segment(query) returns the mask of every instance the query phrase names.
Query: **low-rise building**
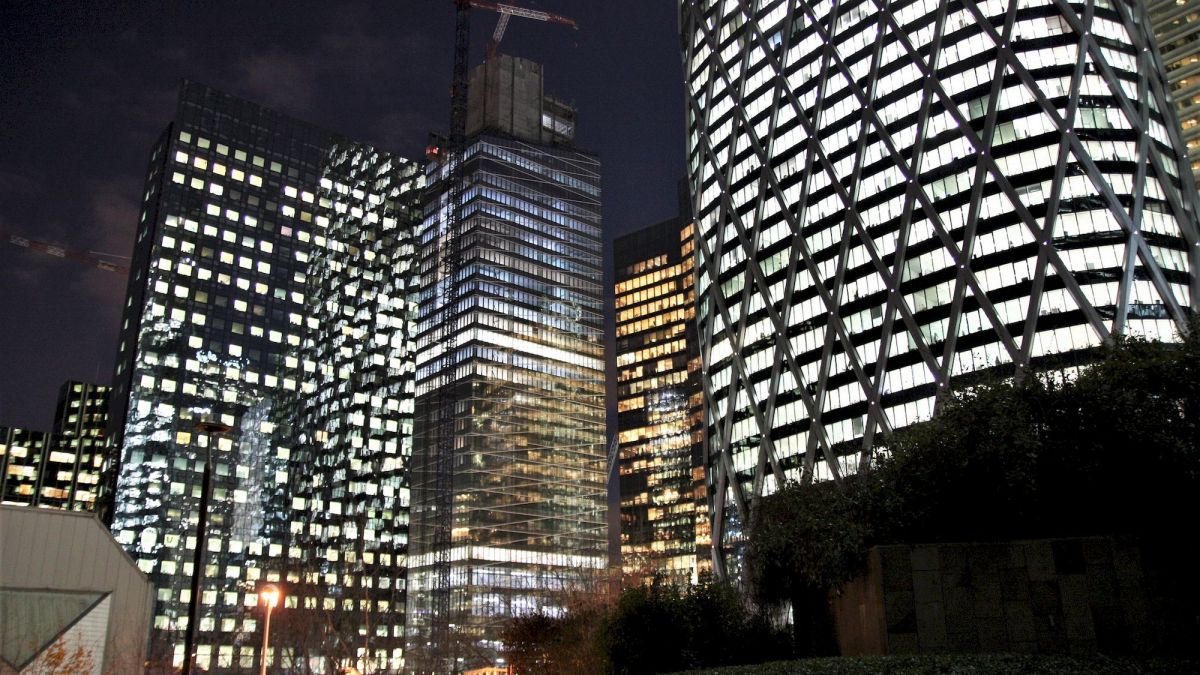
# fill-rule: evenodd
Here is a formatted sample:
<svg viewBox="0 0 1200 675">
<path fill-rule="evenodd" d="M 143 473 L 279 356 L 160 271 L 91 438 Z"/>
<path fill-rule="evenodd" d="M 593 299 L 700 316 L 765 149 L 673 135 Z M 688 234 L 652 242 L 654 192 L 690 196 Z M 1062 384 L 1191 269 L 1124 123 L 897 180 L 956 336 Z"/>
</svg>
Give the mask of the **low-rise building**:
<svg viewBox="0 0 1200 675">
<path fill-rule="evenodd" d="M 145 663 L 153 592 L 152 585 L 94 514 L 4 505 L 0 507 L 0 621 L 0 675 L 53 672 L 88 674 L 141 672 L 153 665 Z"/>
</svg>

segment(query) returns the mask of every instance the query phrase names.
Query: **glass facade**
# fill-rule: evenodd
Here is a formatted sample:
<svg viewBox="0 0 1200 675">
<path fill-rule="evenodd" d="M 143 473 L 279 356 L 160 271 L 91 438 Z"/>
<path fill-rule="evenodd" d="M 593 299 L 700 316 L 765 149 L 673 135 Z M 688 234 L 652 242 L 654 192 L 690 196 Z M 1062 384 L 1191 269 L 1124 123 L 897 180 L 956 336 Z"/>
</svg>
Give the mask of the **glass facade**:
<svg viewBox="0 0 1200 675">
<path fill-rule="evenodd" d="M 1187 146 L 1193 174 L 1200 181 L 1200 0 L 1150 0 L 1146 5 L 1177 111 L 1181 126 L 1182 140 Z"/>
<path fill-rule="evenodd" d="M 380 398 L 387 385 L 359 369 L 393 366 L 357 305 L 333 301 L 331 273 L 345 274 L 344 290 L 357 287 L 348 275 L 360 272 L 363 307 L 406 285 L 383 278 L 393 270 L 403 272 L 402 253 L 388 250 L 384 264 L 379 247 L 392 243 L 403 209 L 395 204 L 395 189 L 413 189 L 412 169 L 399 159 L 392 163 L 330 133 L 198 84 L 185 82 L 174 121 L 153 149 L 140 215 L 116 371 L 112 425 L 119 443 L 112 522 L 113 533 L 157 588 L 151 661 L 164 667 L 183 663 L 198 526 L 204 517 L 195 647 L 197 667 L 212 671 L 242 670 L 258 664 L 262 610 L 256 606 L 258 585 L 269 582 L 284 586 L 284 601 L 274 619 L 272 660 L 354 658 L 393 658 L 388 648 L 371 646 L 354 631 L 355 647 L 326 648 L 333 626 L 305 625 L 306 608 L 353 610 L 368 599 L 344 596 L 359 580 L 343 576 L 325 598 L 289 586 L 338 569 L 306 567 L 323 537 L 353 539 L 364 561 L 376 542 L 391 548 L 393 528 L 403 528 L 403 514 L 383 511 L 401 501 L 393 468 L 377 477 L 341 471 L 356 460 L 373 467 L 389 450 L 398 455 L 404 447 L 399 395 Z M 331 374 L 352 386 L 370 382 L 364 392 L 315 387 Z M 391 593 L 401 572 L 383 574 L 371 566 L 362 583 L 382 584 L 386 575 Z M 211 464 L 212 487 L 206 515 L 200 507 L 205 460 Z M 397 410 L 387 423 L 365 413 L 374 406 Z M 333 329 L 345 338 L 336 349 L 318 342 Z M 403 562 L 379 552 L 373 565 L 402 568 Z M 362 339 L 354 348 L 370 358 L 343 357 L 345 347 Z M 390 435 L 391 444 L 378 443 L 377 420 Z M 388 344 L 403 362 L 405 344 Z M 401 521 L 373 529 L 385 517 Z"/>
<path fill-rule="evenodd" d="M 1019 374 L 1034 366 L 1081 364 L 1092 349 L 1124 331 L 1170 340 L 1185 327 L 1194 292 L 1197 237 L 1195 195 L 1165 78 L 1152 49 L 1143 3 L 1126 0 L 1057 3 L 1047 0 L 917 1 L 685 0 L 681 3 L 683 57 L 689 92 L 689 168 L 698 228 L 698 316 L 705 382 L 709 468 L 719 573 L 737 574 L 737 553 L 755 501 L 785 480 L 833 479 L 868 462 L 874 437 L 934 415 L 940 394 L 980 373 Z"/>
<path fill-rule="evenodd" d="M 406 665 L 414 672 L 451 672 L 494 664 L 500 650 L 499 635 L 507 617 L 538 611 L 561 612 L 559 591 L 607 563 L 599 164 L 595 157 L 566 145 L 547 146 L 507 136 L 473 132 L 466 145 L 461 218 L 449 218 L 448 163 L 432 163 L 427 170 L 431 186 L 419 239 L 421 282 L 407 617 L 408 649 Z M 443 279 L 441 258 L 455 239 L 461 262 L 454 279 Z M 452 466 L 438 465 L 439 433 L 452 432 Z M 437 541 L 437 529 L 450 526 L 448 551 Z M 459 222 L 456 238 L 448 237 L 449 222 Z M 541 85 L 524 90 L 541 96 Z"/>
<path fill-rule="evenodd" d="M 108 451 L 105 433 L 110 387 L 75 381 L 67 381 L 60 390 L 53 431 L 43 432 L 0 426 L 0 503 L 25 505 L 81 511 L 95 510 L 104 462 Z"/>
<path fill-rule="evenodd" d="M 710 528 L 704 473 L 702 396 L 699 353 L 695 329 L 694 259 L 694 227 L 689 218 L 674 218 L 615 240 L 614 246 L 618 435 L 622 572 L 628 577 L 647 579 L 657 574 L 692 584 L 711 573 Z"/>
<path fill-rule="evenodd" d="M 297 661 L 332 660 L 340 667 L 352 666 L 361 672 L 394 672 L 402 666 L 409 496 L 408 463 L 411 453 L 414 393 L 417 280 L 415 239 L 424 174 L 419 166 L 363 145 L 340 143 L 332 148 L 317 191 L 317 202 L 325 204 L 328 221 L 314 242 L 300 349 L 288 361 L 299 383 L 293 403 L 283 407 L 282 445 L 289 446 L 291 507 L 300 515 L 289 524 L 298 557 L 289 557 L 289 606 L 307 616 L 291 619 L 301 636 L 321 627 L 330 628 L 318 639 L 295 645 Z"/>
<path fill-rule="evenodd" d="M 0 468 L 4 469 L 0 475 L 0 503 L 30 505 L 36 504 L 41 498 L 40 484 L 46 475 L 46 467 L 52 445 L 50 432 L 37 431 L 16 427 L 0 427 Z"/>
</svg>

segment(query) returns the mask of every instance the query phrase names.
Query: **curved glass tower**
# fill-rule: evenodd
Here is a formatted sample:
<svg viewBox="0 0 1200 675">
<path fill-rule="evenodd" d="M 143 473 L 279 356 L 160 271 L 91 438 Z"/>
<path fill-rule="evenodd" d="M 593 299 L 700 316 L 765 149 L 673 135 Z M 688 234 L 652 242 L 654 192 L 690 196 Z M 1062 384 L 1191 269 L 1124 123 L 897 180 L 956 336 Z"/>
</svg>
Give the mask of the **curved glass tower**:
<svg viewBox="0 0 1200 675">
<path fill-rule="evenodd" d="M 1127 0 L 816 1 L 685 0 L 681 4 L 682 47 L 689 94 L 689 168 L 698 226 L 698 316 L 706 392 L 709 475 L 717 572 L 736 573 L 736 551 L 756 499 L 784 481 L 835 478 L 862 465 L 876 436 L 934 415 L 941 394 L 983 372 L 1007 375 L 1042 366 L 1068 367 L 1086 361 L 1093 349 L 1121 331 L 1169 339 L 1185 327 L 1197 281 L 1192 275 L 1197 243 L 1195 192 L 1170 95 L 1141 3 Z"/>
</svg>

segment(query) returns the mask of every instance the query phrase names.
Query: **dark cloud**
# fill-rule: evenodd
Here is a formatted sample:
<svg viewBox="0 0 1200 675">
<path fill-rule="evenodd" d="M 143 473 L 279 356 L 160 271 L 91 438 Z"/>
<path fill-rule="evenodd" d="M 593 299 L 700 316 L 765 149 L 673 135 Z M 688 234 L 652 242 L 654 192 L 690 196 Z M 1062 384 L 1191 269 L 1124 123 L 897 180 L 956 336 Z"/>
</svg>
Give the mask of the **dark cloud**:
<svg viewBox="0 0 1200 675">
<path fill-rule="evenodd" d="M 277 48 L 267 52 L 247 55 L 238 66 L 239 76 L 235 83 L 238 90 L 246 96 L 272 107 L 293 110 L 307 110 L 312 107 L 318 93 L 319 62 L 308 55 L 288 53 Z"/>
<path fill-rule="evenodd" d="M 25 198 L 43 193 L 44 187 L 41 180 L 32 176 L 27 173 L 15 168 L 0 166 L 0 195 L 6 200 Z"/>
<path fill-rule="evenodd" d="M 440 121 L 418 111 L 408 111 L 398 110 L 378 117 L 371 125 L 372 137 L 379 146 L 385 149 L 411 155 L 414 148 L 420 148 L 419 143 L 428 136 L 429 132 L 440 128 L 445 125 Z M 422 160 L 421 156 L 409 156 L 414 160 Z"/>
<path fill-rule="evenodd" d="M 129 253 L 127 249 L 134 233 L 139 213 L 138 190 L 143 181 L 135 176 L 124 176 L 105 179 L 92 180 L 87 182 L 91 205 L 91 219 L 89 223 L 89 250 L 125 256 Z"/>
<path fill-rule="evenodd" d="M 6 262 L 0 273 L 0 277 L 8 287 L 9 292 L 17 292 L 37 288 L 51 280 L 51 275 L 57 264 L 49 258 L 44 258 L 29 250 L 21 251 L 19 247 L 9 244 L 12 248 L 6 249 L 4 257 L 0 259 Z M 10 235 L 6 234 L 4 239 L 7 244 Z M 0 220 L 0 229 L 5 226 Z"/>
<path fill-rule="evenodd" d="M 114 122 L 123 125 L 129 135 L 144 135 L 146 128 L 160 130 L 172 116 L 178 96 L 177 83 L 141 89 L 122 99 L 115 109 Z"/>
<path fill-rule="evenodd" d="M 75 87 L 61 90 L 60 103 L 69 111 L 82 118 L 84 125 L 91 128 L 101 127 L 107 136 L 116 135 L 131 143 L 145 143 L 147 128 L 161 128 L 172 115 L 177 97 L 177 83 L 128 90 L 127 76 L 111 62 L 98 61 L 91 67 L 89 78 Z"/>
<path fill-rule="evenodd" d="M 369 35 L 356 25 L 343 31 L 332 31 L 321 35 L 317 42 L 320 47 L 321 64 L 328 70 L 340 70 L 345 67 L 357 69 L 356 75 L 360 76 L 377 72 L 390 67 L 392 56 L 397 56 L 391 43 L 379 36 Z"/>
</svg>

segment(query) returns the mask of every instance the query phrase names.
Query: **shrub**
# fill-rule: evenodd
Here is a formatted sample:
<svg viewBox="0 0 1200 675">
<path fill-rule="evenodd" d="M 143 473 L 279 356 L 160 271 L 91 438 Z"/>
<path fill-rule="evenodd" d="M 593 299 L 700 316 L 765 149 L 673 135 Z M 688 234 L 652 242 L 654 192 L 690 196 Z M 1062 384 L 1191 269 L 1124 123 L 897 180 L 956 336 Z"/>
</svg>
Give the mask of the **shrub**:
<svg viewBox="0 0 1200 675">
<path fill-rule="evenodd" d="M 757 599 L 766 605 L 792 603 L 798 642 L 809 654 L 822 652 L 824 597 L 860 571 L 867 548 L 876 544 L 990 540 L 1083 535 L 1126 535 L 1139 537 L 1149 558 L 1159 561 L 1161 595 L 1200 599 L 1195 576 L 1182 565 L 1195 558 L 1196 543 L 1180 535 L 1176 515 L 1200 512 L 1200 426 L 1200 327 L 1198 323 L 1181 345 L 1122 338 L 1099 352 L 1097 361 L 1072 381 L 1050 376 L 978 383 L 945 398 L 935 419 L 897 431 L 886 439 L 872 469 L 834 484 L 788 485 L 759 503 L 751 523 L 746 572 Z M 1194 603 L 1176 601 L 1178 626 L 1195 620 Z"/>
<path fill-rule="evenodd" d="M 1128 659 L 1113 659 L 1102 656 L 1079 656 L 987 654 L 973 655 L 845 657 L 767 663 L 759 665 L 689 671 L 686 675 L 876 675 L 880 673 L 891 675 L 1051 675 L 1169 675 L 1199 671 L 1200 663 L 1189 660 L 1161 659 L 1148 660 Z"/>
<path fill-rule="evenodd" d="M 521 674 L 594 673 L 637 675 L 701 667 L 709 667 L 790 657 L 789 641 L 764 618 L 753 613 L 736 590 L 724 584 L 706 583 L 695 586 L 676 585 L 659 578 L 648 585 L 626 588 L 612 605 L 591 605 L 592 609 L 574 607 L 562 618 L 538 614 L 512 619 L 505 633 L 506 657 Z"/>
<path fill-rule="evenodd" d="M 658 673 L 681 669 L 755 662 L 790 655 L 787 639 L 764 618 L 753 613 L 736 590 L 725 584 L 709 582 L 694 586 L 682 586 L 655 579 L 650 585 L 626 588 L 609 620 L 605 646 L 609 659 L 610 672 L 623 675 Z"/>
</svg>

